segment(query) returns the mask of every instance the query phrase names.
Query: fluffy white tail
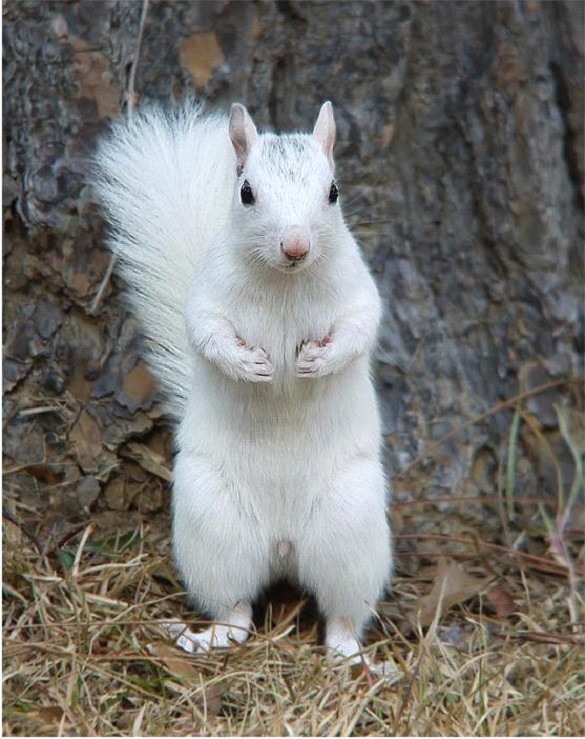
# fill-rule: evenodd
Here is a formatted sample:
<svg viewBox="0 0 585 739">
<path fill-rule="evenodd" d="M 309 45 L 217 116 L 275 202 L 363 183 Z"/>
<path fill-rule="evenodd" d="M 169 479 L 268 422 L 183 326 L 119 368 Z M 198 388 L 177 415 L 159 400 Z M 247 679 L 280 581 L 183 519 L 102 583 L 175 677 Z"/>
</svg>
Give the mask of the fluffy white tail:
<svg viewBox="0 0 585 739">
<path fill-rule="evenodd" d="M 210 243 L 223 229 L 229 214 L 236 173 L 235 154 L 228 135 L 228 118 L 219 116 L 201 117 L 200 107 L 192 105 L 170 113 L 155 109 L 137 115 L 132 122 L 115 124 L 109 137 L 103 141 L 96 155 L 96 184 L 110 228 L 109 245 L 118 260 L 117 268 L 126 281 L 131 309 L 140 321 L 148 346 L 147 359 L 160 382 L 172 414 L 180 418 L 190 383 L 191 363 L 183 315 L 187 290 L 195 275 L 197 262 Z"/>
</svg>

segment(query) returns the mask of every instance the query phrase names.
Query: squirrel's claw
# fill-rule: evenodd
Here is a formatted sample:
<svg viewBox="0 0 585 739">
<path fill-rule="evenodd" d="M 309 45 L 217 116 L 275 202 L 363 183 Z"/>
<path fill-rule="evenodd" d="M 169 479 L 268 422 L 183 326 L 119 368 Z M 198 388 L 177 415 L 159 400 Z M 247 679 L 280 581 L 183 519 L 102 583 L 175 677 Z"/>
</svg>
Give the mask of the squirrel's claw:
<svg viewBox="0 0 585 739">
<path fill-rule="evenodd" d="M 274 369 L 265 351 L 260 347 L 249 347 L 239 344 L 239 360 L 238 373 L 242 379 L 252 382 L 269 382 L 273 379 Z"/>
</svg>

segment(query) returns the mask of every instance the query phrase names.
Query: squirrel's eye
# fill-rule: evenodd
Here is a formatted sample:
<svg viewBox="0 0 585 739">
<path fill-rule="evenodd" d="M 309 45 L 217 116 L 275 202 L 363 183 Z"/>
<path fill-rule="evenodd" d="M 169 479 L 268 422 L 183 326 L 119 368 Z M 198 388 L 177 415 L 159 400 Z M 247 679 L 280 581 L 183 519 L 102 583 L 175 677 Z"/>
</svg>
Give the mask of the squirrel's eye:
<svg viewBox="0 0 585 739">
<path fill-rule="evenodd" d="M 240 194 L 241 196 L 241 200 L 244 205 L 250 205 L 254 204 L 255 200 L 252 190 L 251 186 L 247 180 L 245 180 L 241 188 Z"/>
<path fill-rule="evenodd" d="M 329 192 L 329 202 L 330 204 L 334 204 L 338 201 L 339 191 L 337 185 L 333 181 Z"/>
</svg>

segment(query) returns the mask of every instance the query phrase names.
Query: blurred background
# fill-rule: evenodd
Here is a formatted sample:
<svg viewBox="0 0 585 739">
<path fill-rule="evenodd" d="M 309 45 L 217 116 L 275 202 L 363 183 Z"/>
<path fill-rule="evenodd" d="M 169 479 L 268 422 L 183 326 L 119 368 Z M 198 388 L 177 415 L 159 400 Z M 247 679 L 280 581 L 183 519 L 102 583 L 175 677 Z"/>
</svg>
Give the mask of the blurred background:
<svg viewBox="0 0 585 739">
<path fill-rule="evenodd" d="M 426 548 L 471 530 L 484 540 L 514 542 L 538 552 L 552 532 L 550 521 L 565 516 L 563 535 L 576 537 L 582 505 L 578 460 L 583 452 L 583 42 L 584 4 L 575 2 L 240 2 L 7 0 L 3 3 L 4 63 L 4 495 L 8 513 L 37 531 L 66 532 L 71 525 L 91 519 L 104 530 L 120 530 L 160 518 L 166 535 L 172 447 L 171 431 L 156 398 L 156 385 L 141 359 L 137 323 L 125 312 L 120 281 L 109 273 L 110 257 L 104 246 L 104 228 L 89 180 L 91 153 L 110 121 L 153 100 L 172 105 L 188 94 L 206 99 L 211 107 L 227 110 L 232 100 L 246 103 L 260 129 L 310 130 L 323 100 L 333 100 L 338 130 L 336 160 L 345 213 L 377 280 L 386 307 L 375 366 L 384 423 L 385 457 L 394 494 L 393 515 L 398 534 L 399 566 L 405 573 L 419 564 Z"/>
</svg>

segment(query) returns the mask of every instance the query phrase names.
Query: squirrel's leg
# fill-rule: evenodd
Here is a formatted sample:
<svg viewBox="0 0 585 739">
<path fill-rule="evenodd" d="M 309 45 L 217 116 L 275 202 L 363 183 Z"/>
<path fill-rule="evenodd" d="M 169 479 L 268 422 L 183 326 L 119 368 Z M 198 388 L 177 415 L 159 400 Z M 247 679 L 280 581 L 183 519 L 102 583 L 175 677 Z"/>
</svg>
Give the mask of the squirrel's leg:
<svg viewBox="0 0 585 739">
<path fill-rule="evenodd" d="M 263 539 L 250 516 L 254 514 L 242 506 L 237 494 L 245 482 L 226 479 L 226 471 L 216 467 L 208 457 L 201 457 L 193 452 L 179 451 L 175 462 L 173 500 L 173 544 L 176 563 L 185 583 L 188 592 L 199 606 L 213 618 L 214 624 L 201 633 L 194 633 L 174 624 L 171 630 L 187 651 L 207 651 L 213 647 L 228 647 L 233 641 L 244 642 L 252 628 L 252 602 L 269 578 L 268 546 L 263 546 Z M 188 641 L 194 644 L 191 650 Z"/>
<path fill-rule="evenodd" d="M 386 518 L 385 503 L 385 483 L 380 463 L 375 459 L 370 460 L 362 458 L 345 465 L 327 491 L 323 491 L 323 503 L 311 518 L 298 545 L 299 577 L 302 584 L 314 593 L 326 621 L 326 644 L 334 652 L 343 657 L 349 657 L 359 652 L 362 633 L 375 610 L 376 604 L 390 578 L 392 567 L 391 535 Z"/>
<path fill-rule="evenodd" d="M 272 382 L 274 369 L 263 347 L 248 346 L 245 340 L 237 335 L 234 326 L 220 314 L 204 308 L 199 304 L 200 296 L 191 297 L 185 316 L 189 341 L 193 349 L 232 379 L 258 383 Z"/>
<path fill-rule="evenodd" d="M 295 375 L 300 378 L 319 378 L 340 372 L 356 359 L 369 353 L 375 344 L 380 312 L 380 302 L 375 288 L 364 292 L 359 299 L 348 305 L 346 313 L 338 317 L 326 336 L 306 341 L 299 347 L 295 368 Z"/>
</svg>

